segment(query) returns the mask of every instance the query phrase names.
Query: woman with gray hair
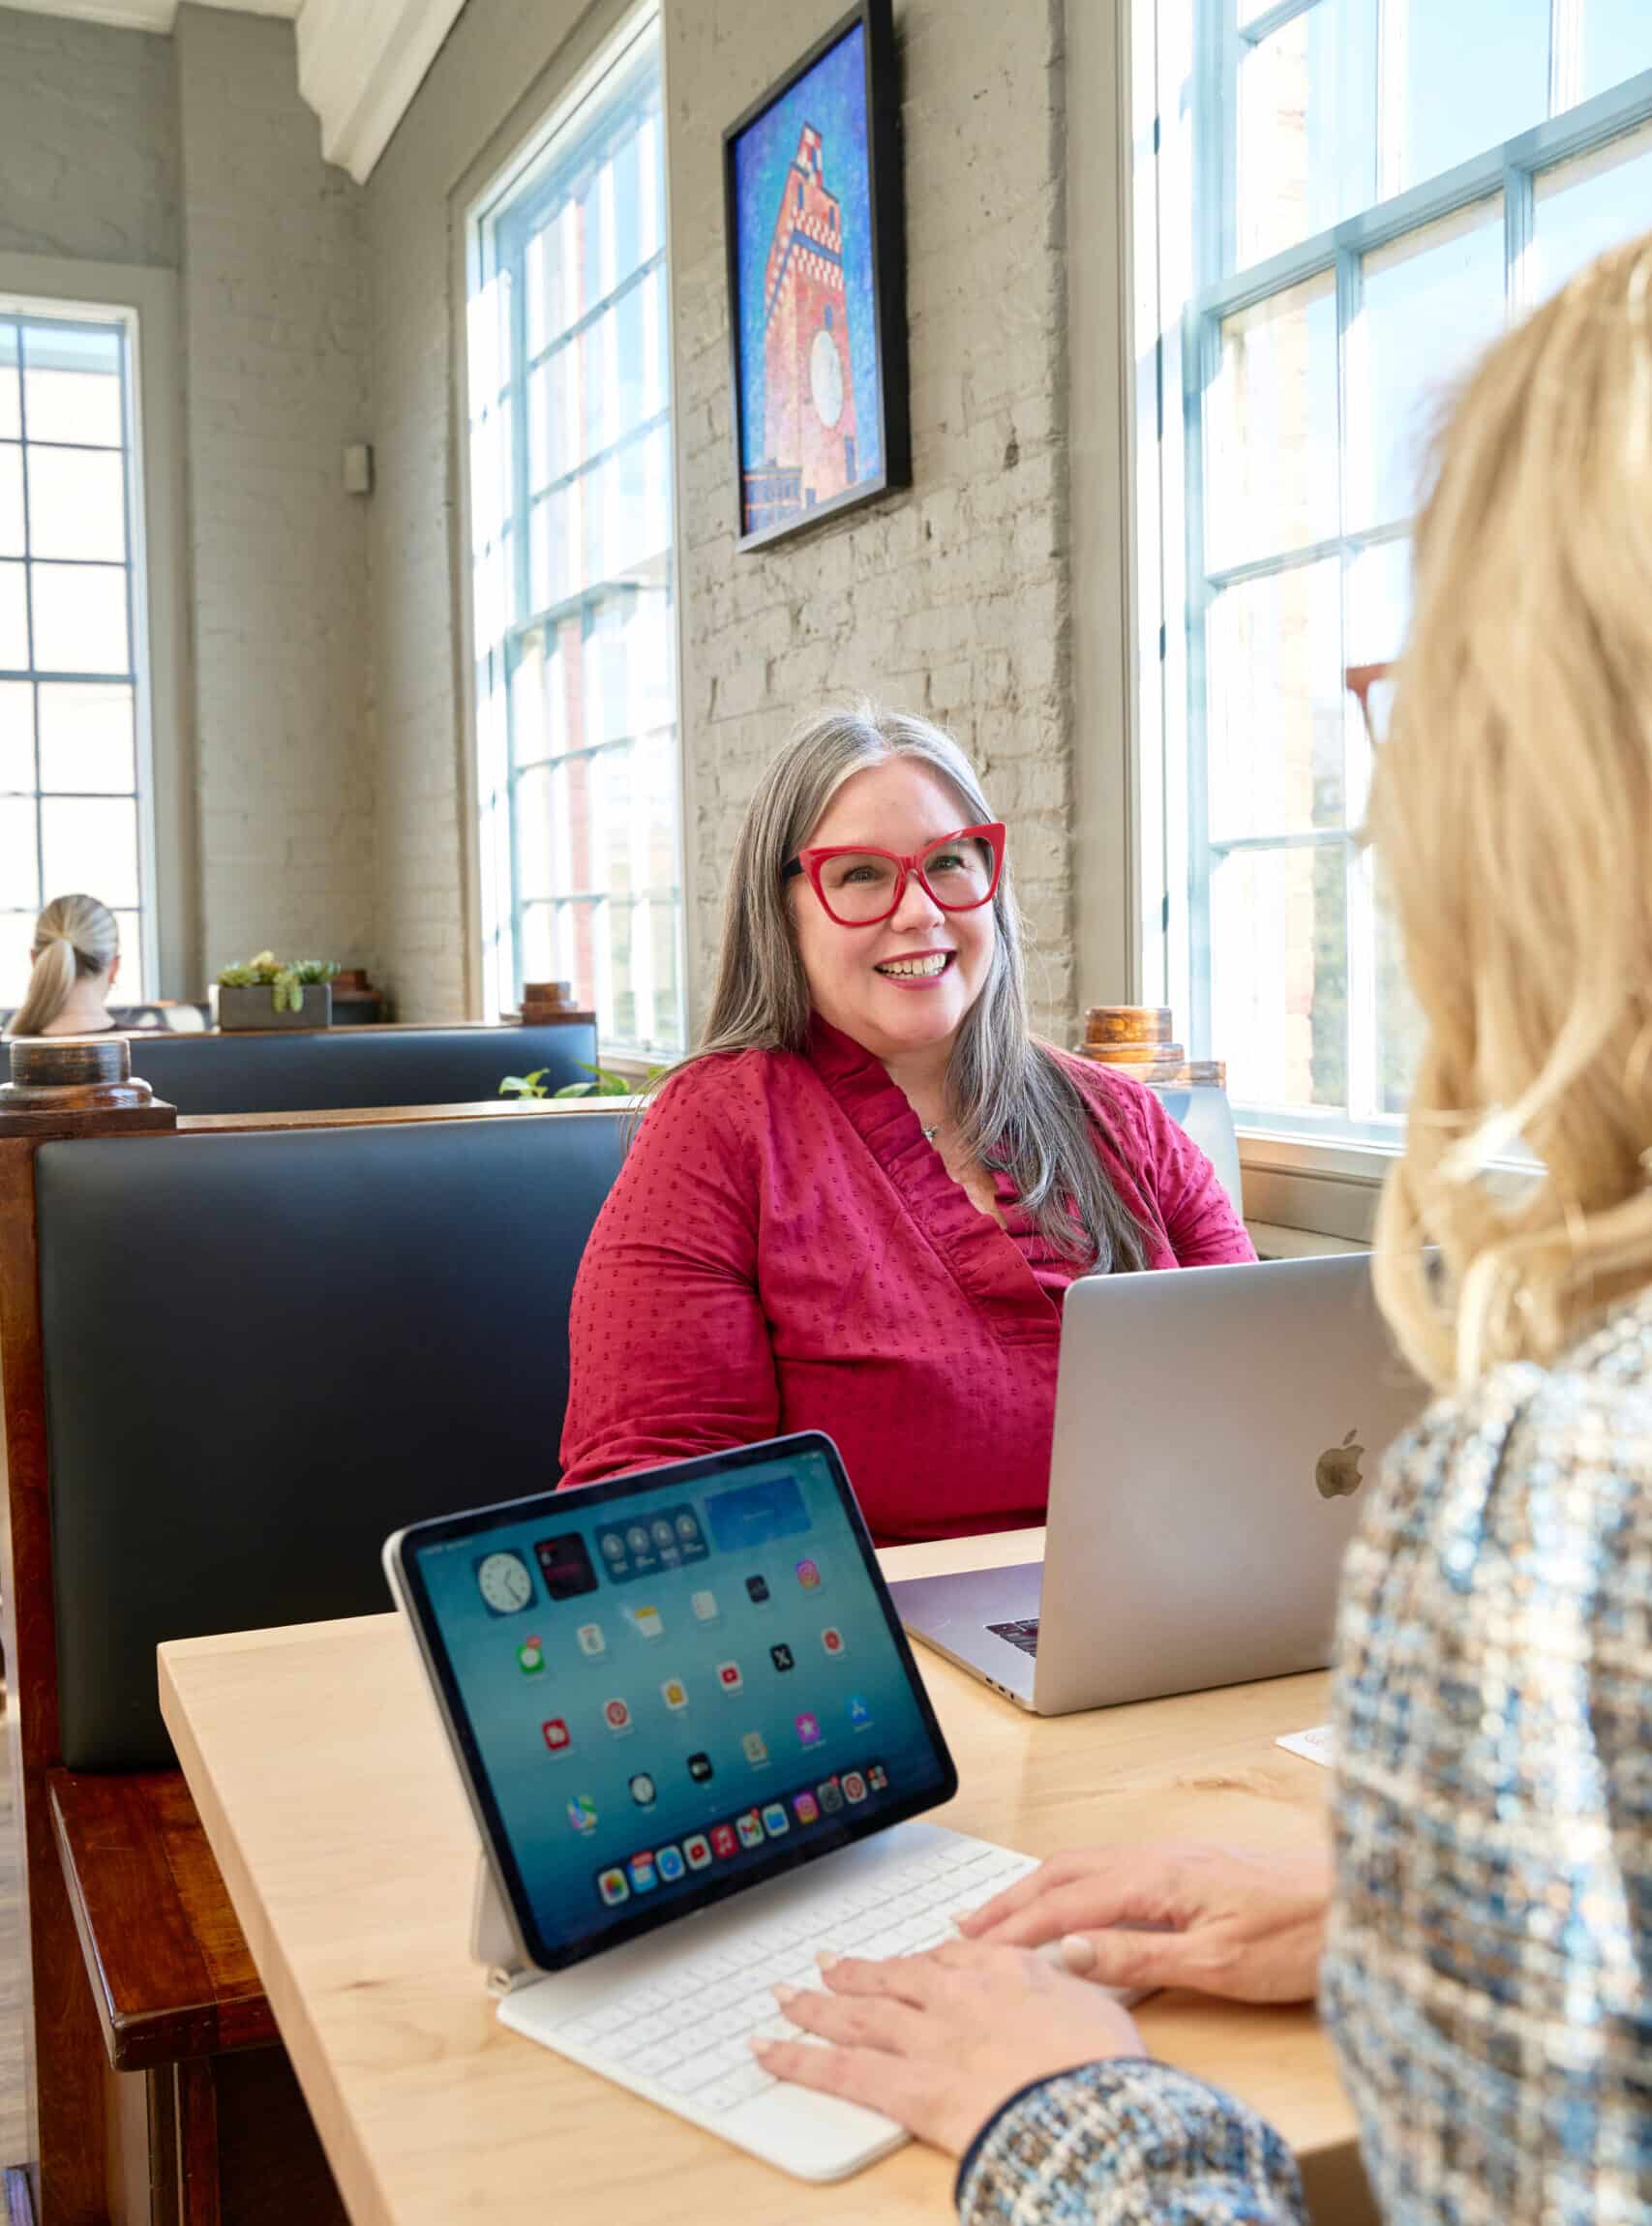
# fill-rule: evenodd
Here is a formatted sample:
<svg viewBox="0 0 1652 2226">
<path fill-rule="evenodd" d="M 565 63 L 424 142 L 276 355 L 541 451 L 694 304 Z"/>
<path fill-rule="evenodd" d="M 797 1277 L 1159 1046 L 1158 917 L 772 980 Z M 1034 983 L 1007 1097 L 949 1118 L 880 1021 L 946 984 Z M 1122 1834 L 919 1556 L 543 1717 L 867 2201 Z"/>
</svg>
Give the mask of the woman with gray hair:
<svg viewBox="0 0 1652 2226">
<path fill-rule="evenodd" d="M 958 745 L 925 721 L 866 707 L 826 714 L 796 734 L 760 779 L 735 850 L 714 1003 L 701 1049 L 667 1079 L 594 1228 L 574 1292 L 563 1483 L 570 1485 L 806 1428 L 828 1429 L 838 1443 L 871 1528 L 881 1540 L 969 1533 L 1043 1519 L 1063 1295 L 1076 1276 L 1253 1258 L 1248 1239 L 1210 1164 L 1145 1088 L 1034 1038 L 1028 1029 L 1020 924 L 1000 825 Z"/>
</svg>

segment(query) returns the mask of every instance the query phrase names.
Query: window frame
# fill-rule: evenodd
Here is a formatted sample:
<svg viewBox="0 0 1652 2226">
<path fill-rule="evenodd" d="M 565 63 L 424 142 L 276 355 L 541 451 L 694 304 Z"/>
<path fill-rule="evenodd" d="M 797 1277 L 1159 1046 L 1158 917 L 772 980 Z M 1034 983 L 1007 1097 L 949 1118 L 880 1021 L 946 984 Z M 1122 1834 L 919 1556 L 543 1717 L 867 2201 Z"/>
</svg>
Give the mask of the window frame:
<svg viewBox="0 0 1652 2226">
<path fill-rule="evenodd" d="M 1210 1040 L 1210 879 L 1216 858 L 1244 850 L 1340 847 L 1348 862 L 1349 1002 L 1375 985 L 1369 862 L 1347 832 L 1359 808 L 1363 721 L 1350 722 L 1348 821 L 1340 827 L 1211 843 L 1205 819 L 1205 635 L 1214 589 L 1204 571 L 1203 424 L 1224 319 L 1315 278 L 1333 276 L 1337 289 L 1338 436 L 1346 418 L 1343 338 L 1359 304 L 1363 257 L 1501 193 L 1506 294 L 1515 316 L 1530 305 L 1533 194 L 1540 174 L 1610 142 L 1652 118 L 1652 69 L 1536 125 L 1490 151 L 1370 206 L 1244 271 L 1228 272 L 1222 226 L 1233 225 L 1236 134 L 1233 101 L 1212 97 L 1230 79 L 1236 53 L 1308 13 L 1320 0 L 1280 0 L 1239 31 L 1233 0 L 1196 0 L 1193 7 L 1134 0 L 1130 27 L 1139 58 L 1130 94 L 1135 161 L 1136 297 L 1138 393 L 1134 561 L 1142 612 L 1137 779 L 1143 801 L 1137 857 L 1141 994 L 1185 1015 L 1190 1050 L 1220 1052 Z M 1242 1160 L 1262 1218 L 1349 1238 L 1367 1237 L 1376 1191 L 1402 1140 L 1402 1123 L 1353 1130 L 1345 1108 L 1325 1114 L 1236 1106 Z M 1219 583 L 1273 575 L 1407 536 L 1412 522 L 1337 534 L 1328 543 L 1229 568 Z M 1224 185 L 1205 202 L 1195 239 L 1195 182 L 1216 165 Z M 1551 38 L 1550 101 L 1563 95 L 1564 57 Z M 1350 1065 L 1376 1041 L 1357 1047 L 1350 1024 Z M 1219 276 L 1201 288 L 1198 260 Z M 1199 89 L 1192 103 L 1178 96 L 1190 82 Z"/>
<path fill-rule="evenodd" d="M 138 790 L 139 891 L 145 993 L 148 998 L 189 998 L 198 993 L 200 967 L 196 807 L 193 719 L 190 709 L 182 458 L 184 454 L 176 272 L 166 267 L 112 264 L 0 252 L 0 297 L 9 312 L 86 323 L 121 323 L 128 331 L 129 515 L 133 540 L 129 583 L 129 618 L 135 689 L 135 737 Z"/>
<path fill-rule="evenodd" d="M 663 415 L 671 431 L 672 526 L 666 556 L 671 602 L 676 887 L 667 893 L 639 887 L 630 898 L 670 896 L 675 908 L 676 961 L 681 1025 L 687 1041 L 690 997 L 687 959 L 690 847 L 685 809 L 682 702 L 680 464 L 676 412 L 666 41 L 661 0 L 612 0 L 594 10 L 495 135 L 489 147 L 453 191 L 452 329 L 457 376 L 453 434 L 458 460 L 459 508 L 453 542 L 453 582 L 461 657 L 458 677 L 465 771 L 466 978 L 469 1009 L 485 1018 L 516 1003 L 515 979 L 521 978 L 522 905 L 516 894 L 517 828 L 510 798 L 521 768 L 511 764 L 508 729 L 503 736 L 503 780 L 492 789 L 478 701 L 474 587 L 470 307 L 487 276 L 486 226 L 491 222 L 526 231 L 531 198 L 504 212 L 498 209 L 652 24 L 659 38 L 663 221 L 660 248 L 605 304 L 659 267 L 663 272 L 669 396 L 663 412 L 629 430 L 624 440 L 642 439 Z M 513 445 L 510 463 L 512 515 L 528 520 L 532 506 L 525 491 L 527 362 L 520 292 L 511 314 L 522 347 L 511 349 Z M 486 852 L 484 825 L 501 807 L 507 811 L 510 890 L 501 901 Z M 503 626 L 500 648 L 564 608 L 588 608 L 604 591 L 600 582 Z M 603 1040 L 603 1063 L 622 1068 L 658 1063 L 646 1046 Z M 522 610 L 527 611 L 526 570 L 531 556 L 526 531 L 513 555 Z M 604 742 L 552 761 L 559 765 L 616 745 Z M 507 979 L 497 954 L 508 947 L 514 978 Z M 661 729 L 624 738 L 641 745 Z M 509 673 L 500 689 L 509 718 Z M 599 306 L 583 313 L 574 329 L 598 314 Z"/>
</svg>

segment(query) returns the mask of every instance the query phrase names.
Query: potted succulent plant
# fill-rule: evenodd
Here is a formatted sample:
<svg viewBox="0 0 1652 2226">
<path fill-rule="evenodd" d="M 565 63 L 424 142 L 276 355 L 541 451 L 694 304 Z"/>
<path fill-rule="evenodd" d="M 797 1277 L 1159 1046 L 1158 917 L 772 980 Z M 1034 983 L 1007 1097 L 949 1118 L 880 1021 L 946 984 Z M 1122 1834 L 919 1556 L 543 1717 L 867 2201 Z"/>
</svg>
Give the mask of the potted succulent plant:
<svg viewBox="0 0 1652 2226">
<path fill-rule="evenodd" d="M 331 978 L 339 972 L 335 962 L 310 959 L 282 963 L 267 949 L 247 962 L 227 966 L 219 974 L 218 1026 L 225 1031 L 282 1028 L 324 1028 L 331 1024 Z"/>
</svg>

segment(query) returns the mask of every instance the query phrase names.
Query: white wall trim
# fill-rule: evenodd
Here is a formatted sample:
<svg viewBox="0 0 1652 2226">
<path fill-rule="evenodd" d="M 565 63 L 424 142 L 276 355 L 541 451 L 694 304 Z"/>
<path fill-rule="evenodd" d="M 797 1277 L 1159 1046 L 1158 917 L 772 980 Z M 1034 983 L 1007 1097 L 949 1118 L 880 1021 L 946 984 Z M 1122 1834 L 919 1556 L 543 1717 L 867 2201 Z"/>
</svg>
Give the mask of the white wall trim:
<svg viewBox="0 0 1652 2226">
<path fill-rule="evenodd" d="M 189 656 L 189 602 L 182 475 L 184 443 L 177 273 L 165 267 L 114 264 L 0 253 L 0 293 L 46 302 L 61 310 L 78 305 L 131 310 L 136 315 L 136 386 L 139 399 L 140 472 L 144 518 L 143 580 L 148 643 L 133 645 L 140 672 L 146 645 L 150 728 L 149 773 L 154 877 L 146 896 L 155 920 L 157 974 L 150 995 L 194 998 L 200 993 L 198 827 Z"/>
<path fill-rule="evenodd" d="M 4 0 L 7 6 L 20 11 L 162 35 L 172 32 L 180 0 Z M 207 0 L 207 4 L 229 11 L 291 18 L 297 15 L 304 0 Z"/>
<path fill-rule="evenodd" d="M 359 185 L 366 182 L 463 8 L 465 0 L 304 0 L 297 20 L 298 76 L 301 94 L 320 119 L 323 156 L 346 168 Z"/>
</svg>

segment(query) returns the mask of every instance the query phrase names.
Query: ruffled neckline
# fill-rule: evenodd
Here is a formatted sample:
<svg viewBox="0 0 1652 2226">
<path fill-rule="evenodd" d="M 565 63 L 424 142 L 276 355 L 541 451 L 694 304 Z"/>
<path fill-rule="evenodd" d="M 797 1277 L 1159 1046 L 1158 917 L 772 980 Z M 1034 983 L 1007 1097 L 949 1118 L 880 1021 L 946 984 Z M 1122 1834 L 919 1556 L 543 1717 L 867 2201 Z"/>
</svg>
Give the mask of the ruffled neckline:
<svg viewBox="0 0 1652 2226">
<path fill-rule="evenodd" d="M 962 1289 L 969 1293 L 1002 1342 L 1049 1342 L 1059 1338 L 1060 1316 L 1056 1304 L 1039 1283 L 1018 1239 L 1032 1240 L 1032 1228 L 1009 1176 L 996 1171 L 995 1186 L 1007 1227 L 979 1210 L 949 1173 L 905 1095 L 873 1054 L 817 1014 L 812 1016 L 806 1056 L 845 1116 L 893 1188 L 909 1215 Z"/>
</svg>

